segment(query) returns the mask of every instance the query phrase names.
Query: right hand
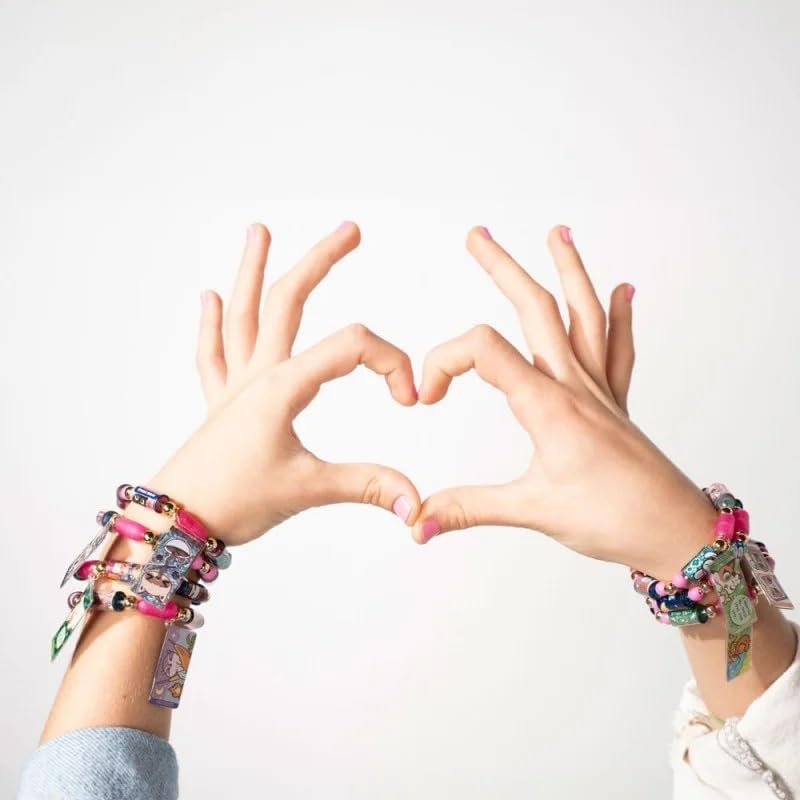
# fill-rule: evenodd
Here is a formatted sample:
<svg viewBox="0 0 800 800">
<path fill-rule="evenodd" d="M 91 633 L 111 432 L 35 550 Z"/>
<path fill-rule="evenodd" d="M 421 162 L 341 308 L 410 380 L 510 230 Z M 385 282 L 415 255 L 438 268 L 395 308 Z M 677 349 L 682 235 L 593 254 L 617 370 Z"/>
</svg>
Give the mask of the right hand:
<svg viewBox="0 0 800 800">
<path fill-rule="evenodd" d="M 323 383 L 347 375 L 361 364 L 384 376 L 394 400 L 409 407 L 417 402 L 409 356 L 359 323 L 350 325 L 294 357 L 291 352 L 307 297 L 333 266 L 360 243 L 360 231 L 354 223 L 345 223 L 321 241 L 292 269 L 270 286 L 262 314 L 258 313 L 270 236 L 265 227 L 252 224 L 223 328 L 222 301 L 216 293 L 205 292 L 199 337 L 198 366 L 210 411 L 209 416 L 150 483 L 155 490 L 167 494 L 201 519 L 213 533 L 233 545 L 245 543 L 306 508 L 342 502 L 368 503 L 392 511 L 412 525 L 420 508 L 419 492 L 405 475 L 387 466 L 372 464 L 332 464 L 317 457 L 299 440 L 292 420 L 313 400 Z"/>
</svg>

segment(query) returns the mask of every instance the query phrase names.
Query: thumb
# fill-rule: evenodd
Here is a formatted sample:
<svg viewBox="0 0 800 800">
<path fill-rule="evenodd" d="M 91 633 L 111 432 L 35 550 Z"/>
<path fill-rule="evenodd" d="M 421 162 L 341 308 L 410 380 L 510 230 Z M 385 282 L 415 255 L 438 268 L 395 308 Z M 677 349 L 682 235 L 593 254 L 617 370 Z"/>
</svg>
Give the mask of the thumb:
<svg viewBox="0 0 800 800">
<path fill-rule="evenodd" d="M 399 471 L 382 465 L 366 463 L 346 463 L 340 464 L 323 462 L 321 479 L 318 483 L 317 500 L 316 505 L 325 505 L 344 502 L 368 504 L 378 506 L 392 512 L 410 526 L 417 518 L 422 503 L 419 494 L 413 483 Z"/>
<path fill-rule="evenodd" d="M 418 518 L 413 527 L 412 536 L 420 544 L 424 544 L 440 533 L 485 525 L 497 525 L 526 526 L 519 511 L 520 504 L 519 489 L 512 483 L 500 485 L 453 487 L 436 493 L 427 498 L 422 505 Z"/>
</svg>

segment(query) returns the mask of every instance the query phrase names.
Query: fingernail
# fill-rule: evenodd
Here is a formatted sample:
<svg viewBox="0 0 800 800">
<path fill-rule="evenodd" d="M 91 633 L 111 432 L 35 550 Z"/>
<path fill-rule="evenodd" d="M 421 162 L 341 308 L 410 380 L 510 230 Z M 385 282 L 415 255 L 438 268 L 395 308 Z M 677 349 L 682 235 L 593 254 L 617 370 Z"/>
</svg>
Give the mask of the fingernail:
<svg viewBox="0 0 800 800">
<path fill-rule="evenodd" d="M 565 243 L 569 244 L 573 242 L 572 231 L 568 226 L 562 226 L 560 230 L 560 234 L 562 239 Z"/>
<path fill-rule="evenodd" d="M 421 528 L 423 539 L 426 542 L 441 532 L 441 528 L 438 522 L 435 518 L 428 518 L 422 523 Z"/>
<path fill-rule="evenodd" d="M 255 231 L 254 230 L 255 227 L 254 224 L 250 224 L 247 228 L 246 233 L 246 241 L 249 243 L 252 239 Z"/>
<path fill-rule="evenodd" d="M 392 507 L 394 513 L 404 522 L 408 521 L 412 508 L 412 504 L 408 497 L 404 495 L 399 495 L 395 501 Z"/>
<path fill-rule="evenodd" d="M 200 298 L 201 302 L 201 307 L 205 308 L 208 306 L 210 298 L 210 293 L 207 289 L 201 292 Z"/>
<path fill-rule="evenodd" d="M 632 284 L 628 284 L 626 291 L 626 298 L 628 302 L 631 302 L 634 296 L 636 289 Z"/>
<path fill-rule="evenodd" d="M 489 231 L 486 227 L 480 226 L 477 229 L 480 235 L 489 240 L 493 240 L 491 235 Z"/>
<path fill-rule="evenodd" d="M 340 232 L 344 230 L 350 226 L 352 222 L 348 221 L 343 221 L 338 227 L 335 232 Z"/>
</svg>

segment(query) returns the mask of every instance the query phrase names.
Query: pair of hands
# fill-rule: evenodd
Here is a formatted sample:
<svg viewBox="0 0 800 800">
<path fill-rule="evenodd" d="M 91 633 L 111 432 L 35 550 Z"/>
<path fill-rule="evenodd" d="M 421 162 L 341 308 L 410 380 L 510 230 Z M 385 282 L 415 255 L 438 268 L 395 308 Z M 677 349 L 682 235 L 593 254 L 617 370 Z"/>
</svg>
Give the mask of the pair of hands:
<svg viewBox="0 0 800 800">
<path fill-rule="evenodd" d="M 152 481 L 154 486 L 185 504 L 230 544 L 243 544 L 306 508 L 341 502 L 370 503 L 393 511 L 410 527 L 417 542 L 424 543 L 441 532 L 488 524 L 519 526 L 544 532 L 576 551 L 595 558 L 632 565 L 660 577 L 669 577 L 707 539 L 715 517 L 703 494 L 629 421 L 626 404 L 634 358 L 631 305 L 632 287 L 622 283 L 613 293 L 607 317 L 566 227 L 553 228 L 548 240 L 569 310 L 569 327 L 565 327 L 555 298 L 540 285 L 481 227 L 469 232 L 466 247 L 516 309 L 531 355 L 527 358 L 492 328 L 483 324 L 429 352 L 424 364 L 421 388 L 417 394 L 409 356 L 360 324 L 348 326 L 298 355 L 291 355 L 306 299 L 335 264 L 360 243 L 360 232 L 354 223 L 344 223 L 269 288 L 261 310 L 261 297 L 270 237 L 263 225 L 250 226 L 235 288 L 225 314 L 218 294 L 204 292 L 197 362 L 209 408 L 208 418 Z M 531 440 L 534 450 L 529 467 L 518 479 L 500 486 L 465 486 L 443 490 L 422 501 L 412 481 L 396 470 L 376 464 L 332 464 L 318 458 L 298 439 L 292 421 L 313 400 L 323 383 L 350 374 L 360 363 L 384 376 L 393 398 L 404 406 L 442 401 L 453 378 L 472 369 L 504 394 L 514 415 Z"/>
</svg>

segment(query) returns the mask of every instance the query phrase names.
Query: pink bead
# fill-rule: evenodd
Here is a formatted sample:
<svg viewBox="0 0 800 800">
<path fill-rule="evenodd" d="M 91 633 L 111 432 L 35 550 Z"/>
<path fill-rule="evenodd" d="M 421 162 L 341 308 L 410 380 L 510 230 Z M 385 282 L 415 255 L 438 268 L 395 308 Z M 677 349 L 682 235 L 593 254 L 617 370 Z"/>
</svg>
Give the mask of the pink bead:
<svg viewBox="0 0 800 800">
<path fill-rule="evenodd" d="M 176 526 L 186 533 L 204 542 L 208 537 L 208 532 L 198 519 L 184 509 L 181 508 L 176 512 L 175 519 Z"/>
<path fill-rule="evenodd" d="M 191 564 L 191 569 L 197 570 L 201 570 L 207 562 L 205 560 L 202 555 L 197 555 L 194 559 Z"/>
<path fill-rule="evenodd" d="M 715 527 L 715 537 L 728 541 L 729 541 L 733 538 L 735 525 L 735 518 L 733 514 L 723 513 L 718 516 Z"/>
<path fill-rule="evenodd" d="M 136 610 L 143 614 L 161 619 L 174 619 L 178 611 L 178 605 L 173 601 L 169 601 L 162 609 L 145 600 L 138 600 L 136 604 Z"/>
<path fill-rule="evenodd" d="M 80 580 L 87 580 L 93 569 L 98 562 L 96 560 L 84 561 L 74 573 L 75 577 Z"/>
<path fill-rule="evenodd" d="M 126 538 L 138 541 L 142 541 L 148 529 L 139 523 L 122 516 L 119 516 L 115 519 L 112 527 L 115 532 Z"/>
<path fill-rule="evenodd" d="M 690 586 L 689 581 L 684 574 L 681 572 L 675 575 L 672 580 L 673 585 L 680 589 L 684 589 Z"/>
<path fill-rule="evenodd" d="M 658 581 L 655 586 L 655 590 L 658 595 L 662 596 L 666 594 L 664 581 Z"/>
<path fill-rule="evenodd" d="M 695 602 L 699 602 L 704 596 L 704 592 L 702 588 L 696 586 L 689 589 L 687 595 L 689 599 Z"/>
<path fill-rule="evenodd" d="M 660 623 L 669 625 L 670 623 L 670 619 L 667 613 L 660 613 L 656 615 L 657 618 Z"/>
<path fill-rule="evenodd" d="M 735 509 L 733 514 L 735 522 L 735 528 L 736 532 L 749 533 L 750 528 L 749 519 L 749 513 L 744 509 Z"/>
<path fill-rule="evenodd" d="M 205 566 L 199 570 L 201 579 L 206 582 L 212 582 L 219 576 L 219 570 L 215 565 L 205 562 Z"/>
</svg>

